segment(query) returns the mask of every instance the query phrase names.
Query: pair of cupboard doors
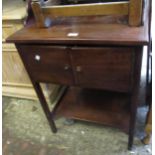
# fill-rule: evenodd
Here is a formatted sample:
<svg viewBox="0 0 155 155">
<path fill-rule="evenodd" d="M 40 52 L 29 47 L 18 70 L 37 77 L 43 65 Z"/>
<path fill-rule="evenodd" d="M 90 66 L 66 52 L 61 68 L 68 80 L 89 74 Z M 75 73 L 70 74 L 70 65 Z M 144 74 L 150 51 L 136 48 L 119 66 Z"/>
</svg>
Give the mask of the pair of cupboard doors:
<svg viewBox="0 0 155 155">
<path fill-rule="evenodd" d="M 47 44 L 43 45 L 37 45 L 33 44 L 27 45 L 20 44 L 22 45 L 18 45 L 18 49 L 21 56 L 26 66 L 28 71 L 33 79 L 37 82 L 48 82 L 65 85 L 72 86 L 78 86 L 88 88 L 96 88 L 117 91 L 123 92 L 127 92 L 131 89 L 133 70 L 135 55 L 135 49 L 130 47 L 114 47 L 88 46 L 90 47 L 84 46 L 74 46 L 52 45 Z"/>
</svg>

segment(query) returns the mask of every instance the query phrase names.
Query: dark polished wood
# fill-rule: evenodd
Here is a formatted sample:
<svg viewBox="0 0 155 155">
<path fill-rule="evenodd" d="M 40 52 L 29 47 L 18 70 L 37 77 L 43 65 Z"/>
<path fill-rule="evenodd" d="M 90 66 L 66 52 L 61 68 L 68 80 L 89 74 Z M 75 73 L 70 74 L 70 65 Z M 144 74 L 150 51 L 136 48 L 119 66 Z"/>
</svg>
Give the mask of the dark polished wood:
<svg viewBox="0 0 155 155">
<path fill-rule="evenodd" d="M 79 86 L 89 88 L 96 88 L 119 91 L 122 92 L 129 92 L 131 83 L 132 65 L 134 52 L 135 48 L 123 47 L 84 47 L 77 46 L 79 47 L 56 46 L 52 46 L 41 44 L 37 46 L 33 45 L 26 46 L 28 45 L 19 45 L 24 61 L 27 65 L 28 69 L 31 73 L 31 75 L 36 81 L 45 82 L 52 82 L 58 84 Z"/>
<path fill-rule="evenodd" d="M 67 47 L 65 46 L 49 46 L 41 45 L 37 46 L 31 45 L 33 46 L 20 46 L 20 49 L 23 56 L 24 61 L 27 65 L 27 66 L 31 73 L 31 75 L 36 81 L 45 82 L 51 82 L 56 83 L 69 85 L 73 85 L 73 79 L 72 70 L 69 58 L 67 51 Z"/>
<path fill-rule="evenodd" d="M 57 129 L 53 119 L 53 116 L 52 116 L 46 100 L 40 85 L 39 82 L 36 81 L 31 74 L 31 70 L 28 69 L 28 63 L 25 63 L 24 58 L 23 60 L 24 56 L 22 52 L 21 53 L 19 52 L 19 54 L 21 58 L 24 63 L 24 65 L 26 69 L 32 83 L 38 97 L 43 110 L 46 117 L 49 123 L 51 129 L 53 133 L 56 133 L 57 131 Z M 17 51 L 22 51 L 21 50 L 20 46 L 16 45 L 16 48 L 19 50 Z"/>
<path fill-rule="evenodd" d="M 7 39 L 8 42 L 25 43 L 43 43 L 64 44 L 70 44 L 74 45 L 77 44 L 98 45 L 143 45 L 147 45 L 148 43 L 148 26 L 146 22 L 144 26 L 138 27 L 129 27 L 129 26 L 125 24 L 126 20 L 119 19 L 114 21 L 115 17 L 114 17 L 110 19 L 106 17 L 99 17 L 95 16 L 93 17 L 86 17 L 80 18 L 76 17 L 72 18 L 61 18 L 54 21 L 52 27 L 46 28 L 39 28 L 35 25 L 22 29 Z M 68 33 L 74 33 L 78 33 L 78 37 L 70 37 L 69 38 Z M 121 23 L 123 24 L 119 24 L 119 22 Z M 110 23 L 111 21 L 111 24 L 107 24 Z M 124 21 L 125 23 L 122 22 Z"/>
<path fill-rule="evenodd" d="M 130 99 L 128 95 L 124 93 L 119 93 L 106 91 L 102 90 L 92 89 L 83 89 L 76 87 L 70 87 L 66 92 L 59 106 L 56 111 L 55 116 L 56 117 L 64 116 L 68 118 L 76 119 L 81 120 L 98 123 L 108 125 L 110 126 L 119 128 L 128 133 L 129 123 L 129 115 Z"/>
<path fill-rule="evenodd" d="M 135 127 L 136 118 L 137 108 L 139 103 L 138 102 L 138 95 L 140 83 L 139 81 L 140 81 L 141 68 L 142 58 L 142 47 L 137 47 L 136 50 L 135 55 L 135 59 L 133 63 L 134 66 L 132 80 L 132 89 L 131 96 L 130 113 L 130 121 L 129 134 L 129 138 L 128 149 L 131 150 L 132 148 L 134 135 Z"/>
<path fill-rule="evenodd" d="M 73 64 L 77 79 L 77 85 L 88 88 L 96 88 L 119 91 L 126 92 L 130 91 L 131 80 L 130 79 L 132 72 L 132 63 L 133 59 L 134 49 L 126 47 L 106 47 L 102 48 L 92 47 L 73 47 L 70 52 L 72 53 Z"/>
<path fill-rule="evenodd" d="M 134 133 L 136 114 L 138 103 L 137 99 L 139 86 L 142 55 L 142 49 L 144 45 L 148 45 L 149 41 L 148 28 L 148 22 L 147 17 L 143 26 L 137 27 L 129 27 L 125 16 L 119 17 L 113 16 L 105 17 L 93 16 L 92 17 L 68 18 L 61 18 L 51 21 L 53 22 L 52 27 L 46 29 L 44 28 L 37 28 L 36 25 L 30 25 L 10 36 L 6 41 L 15 43 L 23 62 L 32 82 L 38 96 L 39 100 L 53 132 L 57 131 L 54 120 L 54 116 L 61 115 L 71 118 L 95 122 L 117 127 L 129 133 L 128 149 L 131 149 L 133 144 Z M 55 107 L 53 112 L 50 110 L 40 87 L 39 82 L 51 82 L 69 86 L 68 90 L 64 93 L 62 97 Z"/>
<path fill-rule="evenodd" d="M 52 131 L 54 133 L 58 132 L 57 131 L 57 129 L 53 119 L 53 116 L 52 116 L 49 108 L 43 93 L 41 88 L 39 84 L 40 83 L 35 82 L 37 83 L 33 83 L 34 88 L 37 94 L 40 101 L 42 107 L 49 123 Z"/>
</svg>

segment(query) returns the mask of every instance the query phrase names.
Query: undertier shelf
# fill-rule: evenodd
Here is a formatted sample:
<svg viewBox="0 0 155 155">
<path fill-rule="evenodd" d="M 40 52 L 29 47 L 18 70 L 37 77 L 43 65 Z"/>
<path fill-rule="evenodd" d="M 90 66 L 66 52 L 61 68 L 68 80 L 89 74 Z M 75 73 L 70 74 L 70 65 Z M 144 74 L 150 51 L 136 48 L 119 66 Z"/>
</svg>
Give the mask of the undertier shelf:
<svg viewBox="0 0 155 155">
<path fill-rule="evenodd" d="M 129 114 L 130 104 L 129 95 L 124 93 L 109 92 L 107 91 L 91 89 L 85 89 L 72 87 L 67 89 L 63 97 L 56 107 L 55 109 L 54 116 L 57 117 L 63 116 L 64 117 L 74 119 L 87 121 L 107 125 L 121 129 L 126 132 L 128 133 L 129 125 L 129 120 L 130 116 Z"/>
</svg>

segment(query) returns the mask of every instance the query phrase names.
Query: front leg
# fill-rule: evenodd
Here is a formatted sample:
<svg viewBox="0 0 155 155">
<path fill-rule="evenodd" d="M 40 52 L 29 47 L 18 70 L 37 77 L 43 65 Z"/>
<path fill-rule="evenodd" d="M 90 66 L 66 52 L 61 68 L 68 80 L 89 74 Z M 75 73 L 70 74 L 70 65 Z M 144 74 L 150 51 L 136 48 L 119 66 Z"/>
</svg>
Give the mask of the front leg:
<svg viewBox="0 0 155 155">
<path fill-rule="evenodd" d="M 56 125 L 55 125 L 53 117 L 51 114 L 50 110 L 47 103 L 41 88 L 38 82 L 33 82 L 33 85 L 38 97 L 43 110 L 45 114 L 50 126 L 53 133 L 56 133 L 57 131 Z"/>
</svg>

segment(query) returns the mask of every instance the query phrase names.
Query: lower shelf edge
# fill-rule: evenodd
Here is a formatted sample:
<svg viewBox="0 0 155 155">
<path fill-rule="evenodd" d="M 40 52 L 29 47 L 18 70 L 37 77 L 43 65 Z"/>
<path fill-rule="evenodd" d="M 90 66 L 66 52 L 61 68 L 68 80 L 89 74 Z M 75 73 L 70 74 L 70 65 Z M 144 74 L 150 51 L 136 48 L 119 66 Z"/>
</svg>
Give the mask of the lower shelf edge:
<svg viewBox="0 0 155 155">
<path fill-rule="evenodd" d="M 129 112 L 129 97 L 127 94 L 110 92 L 100 90 L 84 89 L 77 88 L 73 87 L 70 87 L 66 92 L 58 107 L 55 112 L 55 117 L 59 117 L 61 116 L 74 119 L 91 122 L 102 124 L 114 127 L 121 129 L 127 133 L 128 133 L 129 125 L 129 121 L 130 117 Z"/>
</svg>

